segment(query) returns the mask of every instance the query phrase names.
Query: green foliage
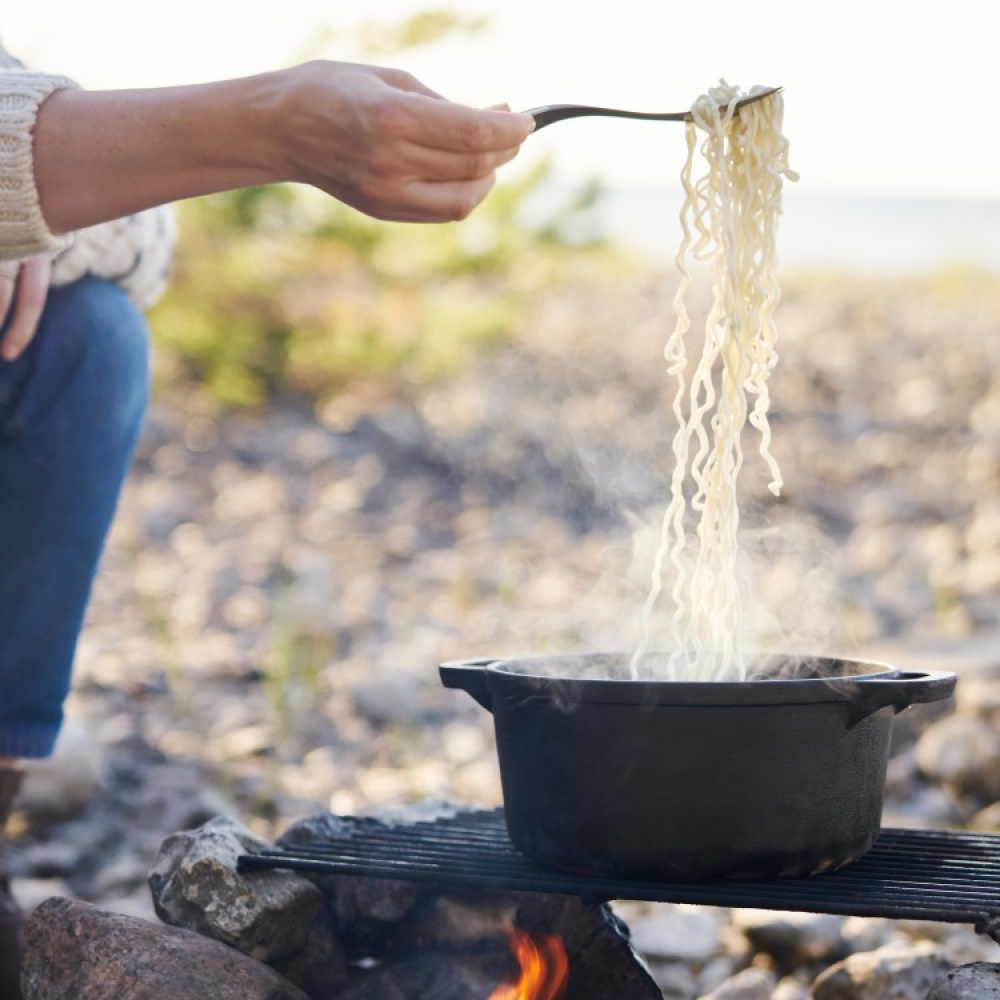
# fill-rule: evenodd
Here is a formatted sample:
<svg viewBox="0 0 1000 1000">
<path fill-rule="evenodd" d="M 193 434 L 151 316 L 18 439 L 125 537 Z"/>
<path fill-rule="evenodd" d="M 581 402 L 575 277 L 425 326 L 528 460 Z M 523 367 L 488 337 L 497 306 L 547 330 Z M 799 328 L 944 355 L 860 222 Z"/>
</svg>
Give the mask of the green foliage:
<svg viewBox="0 0 1000 1000">
<path fill-rule="evenodd" d="M 444 378 L 508 334 L 527 302 L 578 257 L 608 252 L 587 235 L 587 214 L 600 192 L 590 187 L 536 213 L 541 220 L 530 226 L 523 217 L 529 197 L 547 204 L 548 168 L 543 164 L 514 183 L 497 187 L 469 219 L 459 223 L 427 226 L 381 223 L 308 189 L 285 185 L 244 189 L 186 203 L 181 208 L 180 251 L 171 288 L 152 316 L 154 331 L 171 373 L 199 381 L 221 405 L 253 406 L 276 394 L 297 394 L 318 401 L 358 382 L 373 382 L 386 391 L 397 391 L 407 383 Z"/>
<path fill-rule="evenodd" d="M 463 17 L 451 10 L 440 8 L 418 12 L 396 25 L 387 25 L 381 22 L 366 23 L 359 29 L 358 42 L 368 58 L 378 59 L 405 50 L 433 43 L 443 38 L 463 34 L 475 34 L 484 29 L 488 22 L 486 18 L 480 17 L 473 18 Z"/>
</svg>

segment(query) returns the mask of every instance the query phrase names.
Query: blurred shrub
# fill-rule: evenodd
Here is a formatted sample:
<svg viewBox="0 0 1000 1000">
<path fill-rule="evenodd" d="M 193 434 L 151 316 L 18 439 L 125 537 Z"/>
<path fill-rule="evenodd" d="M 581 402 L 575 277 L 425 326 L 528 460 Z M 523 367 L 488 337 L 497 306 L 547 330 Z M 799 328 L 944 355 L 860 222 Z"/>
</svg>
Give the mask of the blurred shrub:
<svg viewBox="0 0 1000 1000">
<path fill-rule="evenodd" d="M 556 281 L 571 260 L 611 253 L 593 233 L 590 212 L 599 194 L 595 184 L 556 199 L 548 189 L 551 173 L 544 163 L 512 184 L 498 185 L 471 217 L 461 223 L 422 226 L 378 222 L 310 189 L 280 185 L 240 190 L 184 203 L 180 210 L 181 244 L 172 285 L 151 318 L 161 357 L 171 381 L 196 379 L 223 406 L 250 406 L 282 393 L 319 401 L 357 382 L 375 382 L 384 391 L 449 375 L 475 354 L 504 338 L 533 294 Z M 525 212 L 533 202 L 535 219 L 529 224 Z"/>
</svg>

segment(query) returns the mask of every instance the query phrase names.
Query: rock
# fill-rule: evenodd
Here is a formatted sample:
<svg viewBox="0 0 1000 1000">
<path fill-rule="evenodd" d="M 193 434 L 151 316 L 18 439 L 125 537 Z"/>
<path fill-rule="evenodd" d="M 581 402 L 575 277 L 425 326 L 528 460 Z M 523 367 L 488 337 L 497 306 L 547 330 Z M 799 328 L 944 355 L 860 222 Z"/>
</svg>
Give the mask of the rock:
<svg viewBox="0 0 1000 1000">
<path fill-rule="evenodd" d="M 517 903 L 500 893 L 478 893 L 461 895 L 455 891 L 429 900 L 418 908 L 406 922 L 405 932 L 393 939 L 402 945 L 411 942 L 413 948 L 438 947 L 474 947 L 486 943 L 507 945 Z"/>
<path fill-rule="evenodd" d="M 996 833 L 1000 833 L 1000 800 L 977 812 L 972 818 L 968 824 L 971 829 L 985 832 Z"/>
<path fill-rule="evenodd" d="M 30 917 L 26 929 L 22 976 L 24 1000 L 124 1000 L 206 1000 L 309 1000 L 305 994 L 266 966 L 223 944 L 191 932 L 111 912 L 77 900 L 60 898 L 41 903 Z"/>
<path fill-rule="evenodd" d="M 939 948 L 928 943 L 917 943 L 912 946 L 890 945 L 873 952 L 855 954 L 830 967 L 818 976 L 812 986 L 812 1000 L 885 1000 L 888 996 L 895 1000 L 926 1000 L 928 991 L 952 967 Z"/>
<path fill-rule="evenodd" d="M 291 957 L 273 961 L 269 964 L 286 979 L 300 988 L 311 997 L 325 998 L 338 996 L 348 977 L 348 963 L 332 922 L 325 909 L 321 909 L 313 921 L 302 948 Z"/>
<path fill-rule="evenodd" d="M 751 967 L 736 974 L 710 993 L 702 996 L 699 1000 L 772 1000 L 772 995 L 776 985 L 776 979 L 773 973 L 766 969 Z"/>
<path fill-rule="evenodd" d="M 415 677 L 398 672 L 359 686 L 354 692 L 354 701 L 357 711 L 375 726 L 382 727 L 395 725 L 410 726 L 418 724 L 422 718 L 421 697 L 421 685 Z"/>
<path fill-rule="evenodd" d="M 787 977 L 779 982 L 772 994 L 771 1000 L 809 1000 L 809 987 L 792 977 Z"/>
<path fill-rule="evenodd" d="M 627 907 L 614 907 L 627 921 L 634 947 L 645 956 L 658 959 L 679 959 L 695 963 L 707 961 L 721 949 L 720 937 L 724 919 L 718 910 L 661 904 L 633 915 Z"/>
<path fill-rule="evenodd" d="M 868 952 L 875 951 L 892 943 L 901 941 L 905 936 L 896 924 L 882 918 L 854 916 L 845 918 L 842 927 L 842 935 L 844 939 L 847 953 Z"/>
<path fill-rule="evenodd" d="M 414 908 L 421 897 L 421 886 L 416 882 L 359 876 L 309 875 L 327 899 L 339 937 L 347 950 L 362 953 L 380 949 L 387 938 L 395 933 L 397 927 Z"/>
<path fill-rule="evenodd" d="M 421 895 L 421 885 L 411 881 L 340 875 L 310 874 L 309 878 L 326 897 L 342 942 L 349 951 L 380 948 L 385 939 L 414 907 Z M 331 839 L 341 839 L 357 827 L 329 813 L 320 813 L 293 824 L 278 840 L 278 847 L 292 849 L 312 843 L 320 844 Z M 366 822 L 385 825 L 404 821 L 402 815 L 394 815 L 394 819 L 385 822 L 372 818 Z"/>
<path fill-rule="evenodd" d="M 748 909 L 733 910 L 733 925 L 743 932 L 754 951 L 769 955 L 782 970 L 791 970 L 801 965 L 844 957 L 846 950 L 842 930 L 844 918 L 833 915 Z"/>
<path fill-rule="evenodd" d="M 313 921 L 321 906 L 321 897 L 313 883 L 290 872 L 275 870 L 242 874 L 237 871 L 238 855 L 267 847 L 235 820 L 220 816 L 195 830 L 174 834 L 165 840 L 148 879 L 156 911 L 162 920 L 229 944 L 251 957 L 264 961 L 287 958 L 304 948 Z"/>
<path fill-rule="evenodd" d="M 1000 996 L 1000 965 L 992 963 L 980 962 L 953 969 L 940 978 L 926 996 L 926 1000 L 998 1000 Z"/>
<path fill-rule="evenodd" d="M 509 957 L 496 953 L 489 955 L 467 955 L 461 958 L 451 955 L 431 954 L 398 962 L 360 974 L 348 987 L 336 994 L 336 1000 L 427 1000 L 430 996 L 437 1000 L 468 1000 L 472 998 L 487 998 L 504 979 L 509 966 Z"/>
<path fill-rule="evenodd" d="M 650 973 L 666 1000 L 687 1000 L 705 990 L 699 990 L 699 979 L 689 965 L 683 962 L 651 959 L 648 964 Z M 732 971 L 730 968 L 718 981 L 713 983 L 713 987 L 728 978 Z"/>
<path fill-rule="evenodd" d="M 952 715 L 933 723 L 921 734 L 917 746 L 917 761 L 921 771 L 930 778 L 952 788 L 960 794 L 968 795 L 988 803 L 1000 799 L 1000 734 L 994 726 L 982 719 L 966 715 Z"/>
<path fill-rule="evenodd" d="M 77 815 L 85 808 L 100 788 L 104 763 L 102 749 L 94 736 L 77 720 L 67 720 L 60 733 L 53 754 L 48 758 L 25 762 L 25 777 L 15 805 L 17 809 L 25 812 L 30 822 L 59 820 Z"/>
<path fill-rule="evenodd" d="M 955 705 L 957 713 L 965 715 L 976 715 L 990 722 L 1000 715 L 1000 680 L 995 669 L 988 673 L 984 671 L 964 673 L 955 693 Z"/>
</svg>

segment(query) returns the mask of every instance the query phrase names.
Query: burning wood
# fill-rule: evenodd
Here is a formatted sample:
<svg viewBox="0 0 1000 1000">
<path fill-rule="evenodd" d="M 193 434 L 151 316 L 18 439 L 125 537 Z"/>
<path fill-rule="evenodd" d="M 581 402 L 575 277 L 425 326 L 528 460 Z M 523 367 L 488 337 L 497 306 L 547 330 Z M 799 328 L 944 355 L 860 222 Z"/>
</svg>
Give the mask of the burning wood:
<svg viewBox="0 0 1000 1000">
<path fill-rule="evenodd" d="M 514 927 L 511 938 L 511 947 L 519 965 L 519 974 L 516 982 L 500 984 L 488 1000 L 558 1000 L 563 997 L 568 977 L 568 959 L 562 939 L 558 934 L 541 934 L 533 935 Z"/>
</svg>

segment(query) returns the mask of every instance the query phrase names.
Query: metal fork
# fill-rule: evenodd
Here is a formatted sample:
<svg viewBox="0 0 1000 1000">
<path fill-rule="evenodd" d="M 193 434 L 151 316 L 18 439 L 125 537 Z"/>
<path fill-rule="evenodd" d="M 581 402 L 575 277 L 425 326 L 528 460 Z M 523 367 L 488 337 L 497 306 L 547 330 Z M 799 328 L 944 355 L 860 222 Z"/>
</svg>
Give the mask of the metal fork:
<svg viewBox="0 0 1000 1000">
<path fill-rule="evenodd" d="M 685 122 L 694 120 L 691 111 L 661 113 L 629 111 L 619 109 L 573 104 L 556 104 L 538 107 L 525 112 L 534 118 L 536 131 L 550 124 L 567 119 L 586 116 L 603 116 L 649 120 Z M 782 87 L 773 87 L 739 99 L 735 102 L 734 113 L 738 113 L 744 107 L 780 91 Z"/>
</svg>

